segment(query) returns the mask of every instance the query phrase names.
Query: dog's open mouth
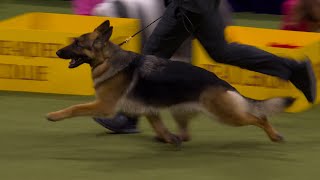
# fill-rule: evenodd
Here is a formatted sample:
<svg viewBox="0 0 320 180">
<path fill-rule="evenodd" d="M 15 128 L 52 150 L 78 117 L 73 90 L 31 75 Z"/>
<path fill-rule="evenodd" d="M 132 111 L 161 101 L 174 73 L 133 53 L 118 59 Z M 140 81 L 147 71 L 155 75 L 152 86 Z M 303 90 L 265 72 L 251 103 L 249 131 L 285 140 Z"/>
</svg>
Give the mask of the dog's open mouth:
<svg viewBox="0 0 320 180">
<path fill-rule="evenodd" d="M 87 61 L 83 58 L 75 58 L 71 59 L 71 60 L 68 67 L 70 68 L 74 68 L 77 67 L 86 62 Z"/>
</svg>

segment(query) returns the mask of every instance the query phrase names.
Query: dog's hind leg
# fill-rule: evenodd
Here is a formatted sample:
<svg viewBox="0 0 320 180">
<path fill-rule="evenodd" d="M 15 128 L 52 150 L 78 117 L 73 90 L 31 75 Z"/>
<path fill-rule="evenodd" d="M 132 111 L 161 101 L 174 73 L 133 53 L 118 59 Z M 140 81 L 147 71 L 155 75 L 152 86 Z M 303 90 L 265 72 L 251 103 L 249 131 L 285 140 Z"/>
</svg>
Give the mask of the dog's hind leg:
<svg viewBox="0 0 320 180">
<path fill-rule="evenodd" d="M 166 127 L 161 119 L 159 115 L 146 115 L 146 117 L 149 121 L 152 127 L 158 136 L 158 137 L 162 139 L 166 142 L 172 144 L 176 145 L 174 146 L 179 146 L 181 145 L 181 141 L 179 137 L 171 133 Z"/>
<path fill-rule="evenodd" d="M 175 111 L 171 111 L 171 113 L 178 126 L 179 130 L 179 135 L 181 140 L 184 141 L 189 141 L 191 138 L 189 129 L 189 125 L 188 127 L 190 120 L 197 114 L 193 112 L 187 113 L 185 112 L 183 113 Z"/>
<path fill-rule="evenodd" d="M 224 90 L 221 88 L 213 88 L 209 89 L 202 94 L 200 101 L 204 108 L 211 114 L 217 116 L 220 121 L 227 124 L 234 126 L 254 125 L 259 127 L 263 129 L 267 134 L 270 139 L 275 142 L 279 142 L 284 141 L 282 137 L 269 123 L 266 118 L 262 119 L 248 113 L 248 104 L 246 100 L 239 94 L 237 92 Z"/>
<path fill-rule="evenodd" d="M 109 115 L 113 113 L 113 107 L 115 107 L 111 104 L 107 105 L 104 103 L 100 101 L 96 101 L 88 103 L 75 105 L 55 112 L 48 113 L 46 116 L 47 119 L 51 121 L 57 121 L 78 116 L 105 116 Z"/>
<path fill-rule="evenodd" d="M 259 118 L 255 116 L 248 113 L 243 113 L 238 117 L 246 120 L 241 120 L 242 122 L 246 122 L 248 126 L 249 125 L 253 125 L 258 127 L 264 130 L 267 135 L 271 141 L 276 142 L 283 142 L 284 140 L 283 136 L 278 132 L 275 129 L 268 121 L 267 118 Z M 244 125 L 246 125 L 245 123 Z"/>
<path fill-rule="evenodd" d="M 258 120 L 256 120 L 256 124 L 253 124 L 263 129 L 266 133 L 270 139 L 271 141 L 276 142 L 283 142 L 284 140 L 283 136 L 277 131 L 275 129 L 268 121 L 267 118 L 258 119 L 257 117 Z M 252 118 L 257 118 L 253 116 Z M 253 115 L 248 114 L 251 116 Z"/>
</svg>

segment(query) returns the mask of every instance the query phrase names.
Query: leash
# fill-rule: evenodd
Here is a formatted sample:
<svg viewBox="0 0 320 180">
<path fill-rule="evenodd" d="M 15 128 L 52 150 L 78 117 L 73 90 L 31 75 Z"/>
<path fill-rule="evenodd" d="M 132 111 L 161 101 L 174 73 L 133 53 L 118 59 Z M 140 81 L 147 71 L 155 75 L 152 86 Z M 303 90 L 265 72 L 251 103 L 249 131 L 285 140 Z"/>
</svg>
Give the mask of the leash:
<svg viewBox="0 0 320 180">
<path fill-rule="evenodd" d="M 119 44 L 117 45 L 121 46 L 126 43 L 128 43 L 131 39 L 137 35 L 142 32 L 150 26 L 162 18 L 162 16 L 161 16 L 155 20 L 145 27 L 131 36 L 126 39 L 126 40 Z"/>
</svg>

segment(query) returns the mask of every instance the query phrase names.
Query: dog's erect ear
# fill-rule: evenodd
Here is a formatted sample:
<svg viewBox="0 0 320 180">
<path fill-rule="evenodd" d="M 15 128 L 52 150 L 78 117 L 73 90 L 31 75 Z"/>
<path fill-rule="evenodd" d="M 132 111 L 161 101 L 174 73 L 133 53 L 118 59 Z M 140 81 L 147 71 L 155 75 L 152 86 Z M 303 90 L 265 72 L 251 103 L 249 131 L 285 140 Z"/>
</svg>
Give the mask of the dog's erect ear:
<svg viewBox="0 0 320 180">
<path fill-rule="evenodd" d="M 110 38 L 113 32 L 113 26 L 110 26 L 106 32 L 101 35 L 105 38 L 105 41 L 108 41 Z"/>
<path fill-rule="evenodd" d="M 95 39 L 93 43 L 93 47 L 97 49 L 100 49 L 107 43 L 111 36 L 113 31 L 113 27 L 112 26 L 108 28 L 108 30 L 101 34 L 99 34 L 99 36 Z"/>
<path fill-rule="evenodd" d="M 105 21 L 97 27 L 94 31 L 95 32 L 102 33 L 106 31 L 107 31 L 110 26 L 110 22 L 111 21 L 107 20 Z"/>
</svg>

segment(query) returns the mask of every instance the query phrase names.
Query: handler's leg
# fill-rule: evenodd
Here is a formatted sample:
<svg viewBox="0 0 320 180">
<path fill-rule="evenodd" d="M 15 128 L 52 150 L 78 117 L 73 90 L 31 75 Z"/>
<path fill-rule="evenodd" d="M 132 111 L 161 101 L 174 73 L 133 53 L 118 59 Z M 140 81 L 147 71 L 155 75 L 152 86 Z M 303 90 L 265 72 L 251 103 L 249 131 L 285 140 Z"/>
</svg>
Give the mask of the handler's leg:
<svg viewBox="0 0 320 180">
<path fill-rule="evenodd" d="M 196 36 L 211 57 L 217 62 L 237 66 L 246 69 L 281 78 L 292 82 L 298 89 L 302 91 L 309 102 L 314 102 L 316 97 L 316 85 L 315 76 L 309 60 L 307 60 L 300 62 L 277 56 L 252 46 L 236 43 L 227 43 L 224 34 L 224 24 L 220 15 L 217 11 L 213 11 L 204 16 Z"/>
</svg>

